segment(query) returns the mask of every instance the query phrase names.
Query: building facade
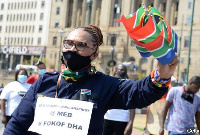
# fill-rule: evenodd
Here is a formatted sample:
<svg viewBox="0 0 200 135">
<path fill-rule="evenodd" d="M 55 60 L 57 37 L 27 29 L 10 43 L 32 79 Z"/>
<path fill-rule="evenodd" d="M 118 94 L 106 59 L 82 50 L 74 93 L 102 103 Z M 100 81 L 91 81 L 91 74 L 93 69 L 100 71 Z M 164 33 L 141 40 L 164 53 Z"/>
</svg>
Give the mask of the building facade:
<svg viewBox="0 0 200 135">
<path fill-rule="evenodd" d="M 178 42 L 178 54 L 180 54 L 180 65 L 175 72 L 174 76 L 178 76 L 179 80 L 185 81 L 187 73 L 188 52 L 189 46 L 190 29 L 192 10 L 193 0 L 125 0 L 53 0 L 52 3 L 52 7 L 49 32 L 49 39 L 46 58 L 49 60 L 49 67 L 52 69 L 57 69 L 58 62 L 59 58 L 58 59 L 60 47 L 62 50 L 62 43 L 61 39 L 65 38 L 73 28 L 82 25 L 92 24 L 97 25 L 101 28 L 104 38 L 104 42 L 100 49 L 99 57 L 93 63 L 97 68 L 99 70 L 105 73 L 113 70 L 108 66 L 109 62 L 113 59 L 118 64 L 123 62 L 132 60 L 134 61 L 130 68 L 130 74 L 132 78 L 135 74 L 142 76 L 147 75 L 155 68 L 155 59 L 152 57 L 146 58 L 142 58 L 129 37 L 128 36 L 123 25 L 114 21 L 120 19 L 121 15 L 127 15 L 136 11 L 140 7 L 142 2 L 147 6 L 153 6 L 159 10 L 163 14 L 170 25 L 175 31 L 179 37 Z M 198 10 L 198 6 L 195 6 L 193 32 L 192 36 L 191 47 L 189 78 L 194 75 L 200 75 L 200 53 L 198 53 L 200 50 L 200 16 Z M 58 31 L 63 28 L 65 32 L 64 36 L 61 37 Z M 200 0 L 196 0 L 195 5 L 200 5 Z"/>
<path fill-rule="evenodd" d="M 188 54 L 190 39 L 190 34 L 193 0 L 17 0 L 0 0 L 0 41 L 1 45 L 0 54 L 0 67 L 4 69 L 11 67 L 13 68 L 16 64 L 20 64 L 28 62 L 30 64 L 34 64 L 34 59 L 43 54 L 46 60 L 47 70 L 52 71 L 59 70 L 61 52 L 62 48 L 62 41 L 75 27 L 83 25 L 91 24 L 99 26 L 101 28 L 104 38 L 104 42 L 102 46 L 100 46 L 99 55 L 97 59 L 93 61 L 93 63 L 99 71 L 109 74 L 112 70 L 112 62 L 114 61 L 118 64 L 127 61 L 134 61 L 130 67 L 130 78 L 140 78 L 147 75 L 155 68 L 156 60 L 152 57 L 146 58 L 142 58 L 129 37 L 123 25 L 114 21 L 117 20 L 123 15 L 127 15 L 136 11 L 141 5 L 142 2 L 147 6 L 153 6 L 159 10 L 163 14 L 170 25 L 175 31 L 179 37 L 178 42 L 178 55 L 180 55 L 180 65 L 175 72 L 175 76 L 185 81 L 187 73 Z M 192 36 L 191 43 L 189 78 L 194 75 L 200 75 L 200 52 L 200 13 L 197 5 L 200 5 L 200 0 L 196 0 L 195 4 Z"/>
<path fill-rule="evenodd" d="M 1 51 L 0 60 L 0 65 L 1 69 L 6 69 L 10 68 L 14 69 L 17 64 L 28 64 L 33 65 L 38 58 L 41 54 L 45 56 L 46 54 L 46 46 L 48 42 L 49 24 L 50 13 L 51 7 L 51 0 L 18 0 L 20 1 L 12 0 L 1 0 L 0 3 L 0 42 L 1 46 L 0 53 Z"/>
</svg>

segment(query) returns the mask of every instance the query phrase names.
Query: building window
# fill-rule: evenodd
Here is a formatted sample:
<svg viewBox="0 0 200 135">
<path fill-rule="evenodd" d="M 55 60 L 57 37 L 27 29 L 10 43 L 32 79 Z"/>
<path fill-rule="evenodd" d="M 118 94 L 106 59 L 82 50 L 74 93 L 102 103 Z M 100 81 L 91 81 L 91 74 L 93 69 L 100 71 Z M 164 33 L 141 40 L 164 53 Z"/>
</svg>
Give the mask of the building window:
<svg viewBox="0 0 200 135">
<path fill-rule="evenodd" d="M 31 40 L 31 44 L 33 44 L 33 37 Z"/>
<path fill-rule="evenodd" d="M 13 16 L 13 21 L 15 21 L 15 13 Z"/>
<path fill-rule="evenodd" d="M 23 9 L 23 1 L 21 4 L 21 9 Z"/>
<path fill-rule="evenodd" d="M 15 32 L 17 32 L 17 26 L 15 26 Z"/>
<path fill-rule="evenodd" d="M 192 1 L 189 1 L 188 4 L 188 9 L 192 9 Z"/>
<path fill-rule="evenodd" d="M 0 32 L 2 32 L 2 26 L 0 26 Z"/>
<path fill-rule="evenodd" d="M 35 8 L 37 8 L 37 2 L 35 2 Z"/>
<path fill-rule="evenodd" d="M 29 32 L 31 32 L 31 26 L 29 26 Z"/>
<path fill-rule="evenodd" d="M 41 4 L 41 8 L 44 8 L 45 4 L 45 1 L 42 1 Z"/>
<path fill-rule="evenodd" d="M 41 45 L 41 38 L 39 36 L 38 41 L 38 45 Z"/>
<path fill-rule="evenodd" d="M 30 44 L 30 38 L 28 38 L 28 40 L 27 44 Z"/>
<path fill-rule="evenodd" d="M 166 2 L 164 2 L 163 5 L 163 10 L 165 13 L 166 9 Z"/>
<path fill-rule="evenodd" d="M 21 26 L 20 25 L 18 31 L 20 34 L 21 30 Z"/>
<path fill-rule="evenodd" d="M 43 20 L 44 16 L 44 13 L 40 13 L 40 20 Z"/>
<path fill-rule="evenodd" d="M 26 26 L 26 29 L 25 31 L 27 34 L 28 30 L 28 26 Z"/>
<path fill-rule="evenodd" d="M 187 18 L 187 25 L 191 25 L 192 16 L 190 15 L 188 15 Z"/>
<path fill-rule="evenodd" d="M 4 20 L 3 19 L 3 15 L 0 15 L 0 21 Z"/>
<path fill-rule="evenodd" d="M 59 21 L 57 20 L 56 19 L 54 28 L 57 28 L 59 25 Z"/>
<path fill-rule="evenodd" d="M 56 45 L 57 43 L 57 37 L 53 37 L 53 45 Z"/>
<path fill-rule="evenodd" d="M 7 21 L 9 21 L 9 15 L 7 15 Z"/>
<path fill-rule="evenodd" d="M 32 14 L 30 14 L 30 20 L 32 20 Z"/>
<path fill-rule="evenodd" d="M 4 4 L 1 4 L 1 10 L 4 10 Z"/>
<path fill-rule="evenodd" d="M 35 26 L 32 27 L 32 32 L 34 33 Z"/>
<path fill-rule="evenodd" d="M 24 38 L 24 44 L 26 44 L 26 38 Z"/>
<path fill-rule="evenodd" d="M 147 62 L 147 58 L 141 58 L 140 63 L 141 65 L 146 64 L 147 64 L 148 60 Z"/>
<path fill-rule="evenodd" d="M 30 2 L 28 2 L 28 10 L 30 7 Z"/>
<path fill-rule="evenodd" d="M 180 2 L 176 2 L 176 11 L 178 11 L 179 3 Z"/>
<path fill-rule="evenodd" d="M 42 25 L 40 25 L 39 28 L 39 32 L 42 32 Z"/>
<path fill-rule="evenodd" d="M 17 3 L 14 4 L 14 9 L 18 8 L 17 7 Z"/>
<path fill-rule="evenodd" d="M 111 46 L 115 46 L 116 44 L 116 35 L 114 34 L 112 34 L 111 39 Z"/>
<path fill-rule="evenodd" d="M 36 14 L 34 14 L 34 21 L 36 18 Z"/>
<path fill-rule="evenodd" d="M 29 14 L 27 14 L 27 20 L 29 20 Z"/>
<path fill-rule="evenodd" d="M 56 15 L 59 15 L 60 13 L 60 7 L 57 7 L 56 11 Z"/>
<path fill-rule="evenodd" d="M 189 47 L 189 44 L 190 40 L 188 35 L 187 37 L 185 37 L 184 43 L 184 47 Z"/>
</svg>

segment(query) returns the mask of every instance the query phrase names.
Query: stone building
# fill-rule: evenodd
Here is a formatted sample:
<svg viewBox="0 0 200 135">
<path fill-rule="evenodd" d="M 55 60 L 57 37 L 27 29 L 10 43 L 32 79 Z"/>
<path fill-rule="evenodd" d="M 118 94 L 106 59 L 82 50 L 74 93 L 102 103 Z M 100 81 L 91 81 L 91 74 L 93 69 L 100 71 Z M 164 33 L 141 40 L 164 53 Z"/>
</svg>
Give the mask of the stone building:
<svg viewBox="0 0 200 135">
<path fill-rule="evenodd" d="M 99 57 L 93 63 L 97 69 L 105 73 L 112 72 L 112 68 L 107 65 L 114 60 L 117 64 L 130 60 L 134 61 L 130 67 L 130 71 L 129 73 L 131 78 L 138 76 L 139 78 L 150 73 L 155 66 L 155 61 L 153 57 L 146 58 L 142 58 L 129 37 L 128 36 L 123 24 L 115 22 L 115 20 L 120 19 L 121 15 L 127 15 L 136 11 L 140 7 L 142 2 L 147 6 L 153 6 L 159 10 L 165 17 L 170 25 L 175 31 L 179 37 L 178 42 L 178 51 L 181 47 L 180 58 L 180 65 L 175 72 L 175 76 L 179 75 L 179 79 L 185 80 L 187 73 L 188 54 L 190 37 L 190 27 L 191 21 L 193 0 L 21 0 L 17 1 L 13 0 L 0 0 L 0 36 L 1 40 L 0 59 L 0 66 L 5 69 L 5 65 L 9 63 L 9 67 L 14 67 L 16 63 L 21 64 L 26 60 L 30 60 L 30 64 L 34 64 L 34 58 L 40 56 L 38 55 L 43 54 L 46 60 L 47 67 L 49 71 L 53 71 L 59 69 L 62 45 L 62 41 L 69 33 L 75 27 L 82 25 L 92 24 L 97 25 L 101 28 L 104 36 L 104 42 L 100 49 Z M 195 3 L 191 49 L 190 59 L 189 78 L 194 75 L 200 75 L 200 52 L 200 13 L 197 5 L 200 5 L 200 0 L 196 0 Z"/>
<path fill-rule="evenodd" d="M 46 47 L 48 39 L 49 27 L 49 22 L 51 6 L 51 0 L 18 0 L 20 1 L 12 0 L 1 0 L 0 3 L 0 45 L 1 43 L 0 52 L 0 69 L 6 69 L 10 68 L 14 69 L 17 64 L 27 63 L 33 65 L 34 63 L 34 58 L 38 58 L 41 54 L 46 56 Z"/>
<path fill-rule="evenodd" d="M 59 52 L 60 46 L 62 47 L 61 38 L 64 39 L 73 28 L 82 25 L 92 24 L 97 25 L 101 28 L 104 36 L 104 44 L 100 48 L 99 58 L 92 63 L 97 67 L 97 69 L 103 72 L 106 72 L 112 69 L 108 66 L 108 62 L 113 59 L 117 64 L 125 61 L 134 60 L 133 64 L 130 68 L 130 74 L 133 78 L 134 74 L 148 75 L 152 70 L 155 66 L 155 61 L 152 57 L 146 58 L 142 58 L 131 41 L 127 34 L 123 25 L 114 21 L 120 19 L 121 15 L 127 15 L 136 11 L 140 7 L 142 2 L 147 6 L 148 5 L 153 6 L 159 10 L 165 17 L 170 25 L 176 32 L 179 37 L 178 44 L 178 51 L 181 47 L 179 74 L 178 74 L 178 67 L 175 73 L 175 76 L 179 76 L 180 79 L 185 80 L 187 68 L 189 42 L 190 30 L 190 26 L 192 11 L 192 0 L 123 0 L 53 0 L 52 3 L 51 15 L 49 33 L 49 38 L 47 48 L 47 53 L 46 57 L 48 61 L 48 66 L 52 69 L 57 69 L 59 56 Z M 190 66 L 189 77 L 200 74 L 200 53 L 198 53 L 200 50 L 200 12 L 198 12 L 198 6 L 195 6 L 193 31 L 192 37 L 191 50 L 191 59 Z M 64 36 L 60 37 L 58 30 L 63 29 L 65 32 Z M 195 5 L 200 5 L 200 0 L 196 0 Z"/>
</svg>

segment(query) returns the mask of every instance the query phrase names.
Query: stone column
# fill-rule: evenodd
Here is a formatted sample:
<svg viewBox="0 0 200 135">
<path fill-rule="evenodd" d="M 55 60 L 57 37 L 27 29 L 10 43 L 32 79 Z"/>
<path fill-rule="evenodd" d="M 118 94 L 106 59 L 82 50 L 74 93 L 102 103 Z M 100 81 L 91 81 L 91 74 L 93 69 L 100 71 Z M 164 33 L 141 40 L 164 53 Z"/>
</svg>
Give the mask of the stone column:
<svg viewBox="0 0 200 135">
<path fill-rule="evenodd" d="M 69 20 L 69 15 L 68 17 L 69 11 L 69 0 L 67 0 L 63 1 L 67 3 L 65 3 L 66 5 L 66 6 L 64 10 L 65 14 L 66 14 L 65 19 L 65 27 L 67 27 Z"/>
<path fill-rule="evenodd" d="M 165 14 L 167 22 L 170 24 L 170 18 L 171 14 L 172 0 L 167 0 L 166 9 L 166 14 Z"/>
<path fill-rule="evenodd" d="M 94 26 L 95 22 L 95 18 L 97 5 L 97 0 L 93 0 L 92 6 L 91 19 L 91 24 L 93 24 Z"/>
<path fill-rule="evenodd" d="M 137 0 L 131 0 L 131 12 L 130 13 L 136 12 L 136 11 L 138 7 L 138 5 L 136 4 L 138 4 Z"/>
<path fill-rule="evenodd" d="M 87 4 L 86 0 L 83 0 L 82 7 L 82 20 L 81 18 L 82 22 L 81 20 L 81 26 L 84 26 L 86 23 L 86 15 L 87 7 L 86 9 L 87 5 Z"/>
<path fill-rule="evenodd" d="M 25 56 L 21 55 L 20 58 L 20 64 L 23 64 L 23 57 Z"/>
<path fill-rule="evenodd" d="M 171 8 L 170 16 L 170 20 L 169 24 L 174 25 L 175 14 L 176 10 L 176 5 L 173 1 Z"/>
<path fill-rule="evenodd" d="M 156 9 L 158 10 L 159 9 L 160 1 L 161 0 L 154 0 L 154 4 L 153 4 Z"/>
<path fill-rule="evenodd" d="M 131 6 L 133 6 L 133 4 L 131 4 L 131 1 L 133 0 L 124 0 L 126 1 L 122 2 L 122 12 L 123 10 L 122 14 L 126 15 L 124 16 L 128 15 L 132 13 L 131 10 Z M 120 19 L 120 18 L 119 17 L 119 19 Z"/>
<path fill-rule="evenodd" d="M 33 65 L 34 56 L 32 54 L 31 57 L 31 65 Z"/>
<path fill-rule="evenodd" d="M 100 25 L 102 29 L 106 28 L 106 30 L 109 25 L 109 22 L 111 18 L 111 13 L 112 15 L 111 11 L 112 13 L 111 9 L 112 3 L 113 0 L 102 0 L 101 12 L 100 21 Z M 105 14 L 106 13 L 108 14 Z"/>
<path fill-rule="evenodd" d="M 142 1 L 146 7 L 147 8 L 151 5 L 150 0 L 142 0 Z"/>
<path fill-rule="evenodd" d="M 77 11 L 78 7 L 78 0 L 74 0 L 73 2 L 73 6 L 72 17 L 72 22 L 71 27 L 76 27 Z"/>
<path fill-rule="evenodd" d="M 8 68 L 12 67 L 10 68 L 12 68 L 13 62 L 13 54 L 11 54 L 10 57 L 9 67 Z"/>
</svg>

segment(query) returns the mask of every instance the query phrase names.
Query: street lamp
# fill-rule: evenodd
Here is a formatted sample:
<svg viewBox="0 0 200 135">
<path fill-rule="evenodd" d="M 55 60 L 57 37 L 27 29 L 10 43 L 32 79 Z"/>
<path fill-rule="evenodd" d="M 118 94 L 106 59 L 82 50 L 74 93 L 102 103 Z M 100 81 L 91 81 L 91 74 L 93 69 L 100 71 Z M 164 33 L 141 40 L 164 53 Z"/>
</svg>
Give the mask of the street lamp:
<svg viewBox="0 0 200 135">
<path fill-rule="evenodd" d="M 60 35 L 61 40 L 60 41 L 59 53 L 58 62 L 58 66 L 57 70 L 61 69 L 60 68 L 61 63 L 60 65 L 61 59 L 60 61 L 61 55 L 61 49 L 63 36 L 65 32 L 62 28 L 61 30 L 58 31 Z"/>
<path fill-rule="evenodd" d="M 88 12 L 88 19 L 87 23 L 90 24 L 91 14 L 92 1 L 93 0 L 87 0 Z"/>
<path fill-rule="evenodd" d="M 190 29 L 190 41 L 189 39 L 190 42 L 189 43 L 188 56 L 187 71 L 186 85 L 187 84 L 188 84 L 189 75 L 189 71 L 191 58 L 190 57 L 191 47 L 192 37 L 193 25 L 194 11 L 195 4 L 195 0 L 193 0 L 192 16 L 191 22 L 190 26 L 191 24 Z"/>
</svg>

